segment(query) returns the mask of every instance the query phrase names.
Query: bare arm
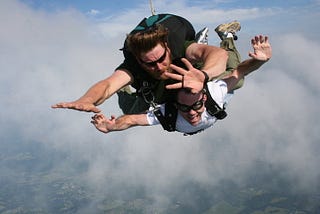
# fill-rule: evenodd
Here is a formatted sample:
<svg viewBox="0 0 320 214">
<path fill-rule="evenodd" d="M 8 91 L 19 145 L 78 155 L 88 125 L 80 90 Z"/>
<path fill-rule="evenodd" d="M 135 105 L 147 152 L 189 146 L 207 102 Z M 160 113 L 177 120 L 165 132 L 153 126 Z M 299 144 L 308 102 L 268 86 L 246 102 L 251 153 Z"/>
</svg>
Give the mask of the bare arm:
<svg viewBox="0 0 320 214">
<path fill-rule="evenodd" d="M 244 61 L 240 63 L 237 67 L 228 77 L 224 78 L 224 80 L 227 84 L 228 88 L 228 91 L 232 91 L 240 79 L 241 79 L 245 76 L 258 69 L 272 57 L 272 49 L 267 36 L 258 35 L 260 36 L 255 36 L 251 41 L 252 46 L 253 48 L 253 52 L 249 52 L 249 55 L 251 58 Z"/>
<path fill-rule="evenodd" d="M 116 117 L 112 115 L 110 119 L 106 118 L 103 114 L 97 114 L 92 117 L 92 119 L 91 123 L 100 131 L 104 133 L 108 133 L 114 131 L 119 131 L 127 129 L 134 126 L 145 126 L 149 125 L 146 114 L 141 114 L 123 115 L 117 118 L 114 118 Z"/>
<path fill-rule="evenodd" d="M 271 58 L 272 54 L 271 45 L 269 44 L 268 37 L 260 35 L 261 36 L 255 36 L 251 41 L 252 46 L 254 50 L 253 52 L 249 52 L 249 56 L 253 58 L 246 60 L 239 64 L 237 68 L 228 76 L 223 79 L 228 84 L 228 91 L 231 91 L 241 78 L 259 68 Z M 178 67 L 174 65 L 171 65 L 172 69 L 174 69 L 179 74 L 167 73 L 165 74 L 170 78 L 175 80 L 182 81 L 181 82 L 167 86 L 168 89 L 175 89 L 185 87 L 189 87 L 193 93 L 199 92 L 203 87 L 203 80 L 204 78 L 202 72 L 196 69 L 191 74 L 185 69 Z M 188 60 L 182 59 L 189 71 L 192 67 L 193 68 L 191 64 Z M 189 75 L 189 80 L 186 79 L 186 75 Z M 181 83 L 184 82 L 184 85 Z"/>
<path fill-rule="evenodd" d="M 80 111 L 93 112 L 97 113 L 100 112 L 100 108 L 95 107 L 101 104 L 107 99 L 111 96 L 117 91 L 126 85 L 127 85 L 133 81 L 133 77 L 127 72 L 122 70 L 117 70 L 109 77 L 96 83 L 81 97 L 78 100 L 70 102 L 63 102 L 52 105 L 52 108 L 65 108 L 72 109 Z"/>
<path fill-rule="evenodd" d="M 168 77 L 179 81 L 178 83 L 171 84 L 166 86 L 167 89 L 189 88 L 191 89 L 192 93 L 196 93 L 201 90 L 206 78 L 205 74 L 199 70 L 193 67 L 191 63 L 198 62 L 204 62 L 203 70 L 207 75 L 209 80 L 213 79 L 221 74 L 225 71 L 228 56 L 227 52 L 223 49 L 217 47 L 194 43 L 187 48 L 186 57 L 182 59 L 183 63 L 185 64 L 187 69 L 182 68 L 171 64 L 170 67 L 181 75 L 175 75 L 177 74 L 167 72 L 166 74 Z"/>
<path fill-rule="evenodd" d="M 193 43 L 187 48 L 186 53 L 186 57 L 191 63 L 198 62 L 202 62 L 204 63 L 202 69 L 203 70 L 208 74 L 210 80 L 216 77 L 217 77 L 225 71 L 226 66 L 228 57 L 228 52 L 223 49 L 222 48 L 209 45 L 194 43 Z"/>
</svg>

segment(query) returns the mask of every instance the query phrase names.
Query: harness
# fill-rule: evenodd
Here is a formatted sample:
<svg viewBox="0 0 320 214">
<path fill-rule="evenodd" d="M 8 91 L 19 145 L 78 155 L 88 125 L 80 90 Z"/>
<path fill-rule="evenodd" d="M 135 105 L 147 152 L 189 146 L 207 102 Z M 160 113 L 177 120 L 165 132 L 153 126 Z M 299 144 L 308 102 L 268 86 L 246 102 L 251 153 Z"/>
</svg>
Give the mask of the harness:
<svg viewBox="0 0 320 214">
<path fill-rule="evenodd" d="M 156 116 L 165 131 L 172 132 L 176 131 L 176 123 L 178 112 L 176 108 L 172 102 L 165 104 L 165 115 L 161 112 L 160 107 L 155 108 L 154 111 L 155 116 Z"/>
</svg>

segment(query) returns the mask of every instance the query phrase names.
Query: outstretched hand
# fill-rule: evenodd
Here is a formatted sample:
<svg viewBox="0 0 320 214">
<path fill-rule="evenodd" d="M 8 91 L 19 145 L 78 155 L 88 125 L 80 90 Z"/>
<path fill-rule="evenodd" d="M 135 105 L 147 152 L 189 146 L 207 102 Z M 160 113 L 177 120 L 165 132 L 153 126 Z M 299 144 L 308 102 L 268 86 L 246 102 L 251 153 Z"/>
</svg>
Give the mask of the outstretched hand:
<svg viewBox="0 0 320 214">
<path fill-rule="evenodd" d="M 106 118 L 103 114 L 99 113 L 100 114 L 95 114 L 92 118 L 92 119 L 91 123 L 100 131 L 104 133 L 108 133 L 108 132 L 112 131 L 115 124 L 115 120 L 116 120 L 115 116 L 112 115 L 110 119 Z"/>
<path fill-rule="evenodd" d="M 181 60 L 185 65 L 187 69 L 182 68 L 172 64 L 170 65 L 171 69 L 175 70 L 177 73 L 172 73 L 166 72 L 165 75 L 171 79 L 173 79 L 179 81 L 178 83 L 170 84 L 166 86 L 167 89 L 171 89 L 188 88 L 190 89 L 192 93 L 197 93 L 203 89 L 205 78 L 204 74 L 199 70 L 193 67 L 191 63 L 187 60 L 187 59 L 183 58 Z"/>
<path fill-rule="evenodd" d="M 251 41 L 252 46 L 254 50 L 252 51 L 254 52 L 249 52 L 249 56 L 253 58 L 254 59 L 261 61 L 267 61 L 271 58 L 272 54 L 272 51 L 271 46 L 269 42 L 268 36 L 264 36 L 260 35 L 259 36 L 255 36 Z"/>
<path fill-rule="evenodd" d="M 50 106 L 53 108 L 64 108 L 76 110 L 81 111 L 91 112 L 98 113 L 102 111 L 94 105 L 95 104 L 83 102 L 77 101 L 73 101 L 75 102 L 65 102 L 57 103 L 57 104 Z"/>
</svg>

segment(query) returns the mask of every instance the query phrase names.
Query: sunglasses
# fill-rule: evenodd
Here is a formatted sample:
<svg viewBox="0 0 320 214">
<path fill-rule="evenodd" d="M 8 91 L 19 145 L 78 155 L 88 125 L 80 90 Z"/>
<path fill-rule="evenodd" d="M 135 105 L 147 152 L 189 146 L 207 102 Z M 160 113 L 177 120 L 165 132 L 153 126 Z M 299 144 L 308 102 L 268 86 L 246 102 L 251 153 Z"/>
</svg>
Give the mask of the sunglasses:
<svg viewBox="0 0 320 214">
<path fill-rule="evenodd" d="M 165 50 L 163 54 L 158 60 L 150 62 L 144 62 L 144 61 L 140 59 L 141 63 L 148 67 L 153 67 L 157 66 L 157 63 L 162 63 L 165 59 L 167 54 L 167 50 L 165 47 Z"/>
<path fill-rule="evenodd" d="M 193 104 L 191 105 L 187 105 L 176 102 L 176 105 L 179 110 L 183 112 L 188 112 L 192 109 L 196 111 L 202 108 L 204 104 L 204 94 L 201 99 L 202 100 L 199 100 Z"/>
</svg>

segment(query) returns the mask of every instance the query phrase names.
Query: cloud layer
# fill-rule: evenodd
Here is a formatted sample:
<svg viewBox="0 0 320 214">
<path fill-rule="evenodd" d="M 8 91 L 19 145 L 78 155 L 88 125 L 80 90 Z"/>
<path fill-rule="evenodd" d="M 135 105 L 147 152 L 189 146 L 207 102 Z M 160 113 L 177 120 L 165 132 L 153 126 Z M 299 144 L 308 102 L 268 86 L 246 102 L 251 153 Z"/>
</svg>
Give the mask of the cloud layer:
<svg viewBox="0 0 320 214">
<path fill-rule="evenodd" d="M 294 183 L 297 190 L 311 191 L 315 186 L 319 186 L 320 170 L 318 166 L 320 147 L 318 129 L 320 78 L 319 69 L 320 43 L 311 36 L 320 34 L 312 29 L 307 33 L 292 29 L 278 34 L 278 23 L 273 22 L 267 25 L 273 49 L 273 58 L 258 71 L 247 78 L 244 88 L 237 92 L 228 109 L 229 114 L 228 118 L 207 131 L 191 137 L 185 137 L 177 133 L 166 133 L 160 127 L 134 128 L 126 131 L 104 135 L 96 131 L 89 122 L 91 114 L 71 111 L 50 109 L 50 105 L 62 101 L 69 101 L 79 98 L 93 83 L 108 76 L 122 59 L 122 53 L 117 50 L 121 47 L 125 35 L 140 19 L 139 8 L 123 14 L 115 15 L 105 21 L 94 22 L 84 15 L 74 10 L 68 10 L 49 13 L 41 10 L 35 10 L 17 1 L 3 0 L 0 4 L 0 66 L 2 71 L 0 80 L 2 109 L 0 127 L 4 145 L 12 143 L 16 139 L 27 142 L 41 142 L 47 149 L 67 153 L 71 161 L 62 164 L 53 160 L 52 170 L 59 168 L 72 169 L 74 164 L 82 161 L 87 164 L 86 170 L 78 178 L 95 191 L 111 191 L 113 187 L 107 184 L 134 186 L 143 186 L 150 195 L 157 196 L 160 204 L 165 202 L 163 196 L 171 191 L 176 185 L 190 181 L 213 185 L 224 179 L 230 179 L 240 183 L 256 172 L 256 162 L 262 161 L 281 171 L 281 176 Z M 254 19 L 273 19 L 272 14 L 284 15 L 277 9 L 263 11 L 257 8 L 226 11 L 227 17 L 243 18 L 247 31 L 240 32 L 239 48 L 244 60 L 250 48 L 249 38 L 258 32 L 265 33 L 264 25 L 256 25 Z M 173 5 L 176 13 L 190 9 L 204 13 L 187 13 L 191 21 L 195 21 L 195 26 L 199 29 L 204 19 L 211 28 L 210 37 L 218 46 L 218 40 L 213 30 L 216 24 L 223 21 L 221 15 L 224 11 L 187 8 L 177 3 Z M 117 98 L 113 97 L 100 107 L 107 114 L 120 114 L 117 105 Z M 294 13 L 289 13 L 287 19 L 294 19 Z M 310 19 L 315 17 L 319 18 L 319 14 L 309 15 Z M 297 22 L 297 26 L 306 24 Z M 306 16 L 301 21 L 309 20 Z"/>
</svg>

